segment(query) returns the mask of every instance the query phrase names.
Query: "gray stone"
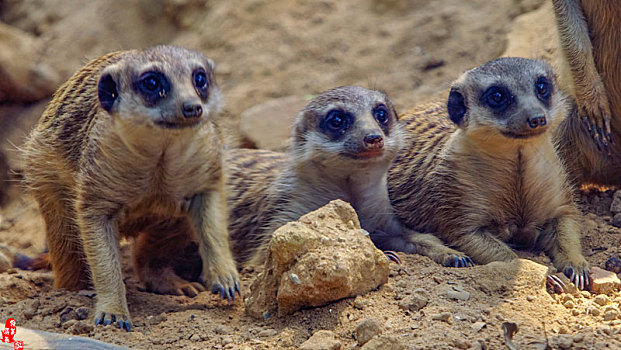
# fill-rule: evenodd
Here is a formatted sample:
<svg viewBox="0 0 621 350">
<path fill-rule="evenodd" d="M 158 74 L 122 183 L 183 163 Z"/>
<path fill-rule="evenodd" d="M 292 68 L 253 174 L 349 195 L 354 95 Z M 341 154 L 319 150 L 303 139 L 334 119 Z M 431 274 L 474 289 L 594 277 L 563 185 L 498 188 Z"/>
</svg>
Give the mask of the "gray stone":
<svg viewBox="0 0 621 350">
<path fill-rule="evenodd" d="M 355 339 L 357 340 L 358 344 L 362 346 L 375 336 L 381 333 L 382 331 L 381 325 L 379 323 L 376 319 L 370 318 L 372 319 L 366 319 L 361 321 L 357 326 L 354 332 Z"/>
<path fill-rule="evenodd" d="M 333 332 L 325 330 L 320 330 L 315 332 L 311 337 L 300 345 L 299 350 L 337 350 L 341 349 L 341 343 L 336 338 L 336 336 Z"/>
</svg>

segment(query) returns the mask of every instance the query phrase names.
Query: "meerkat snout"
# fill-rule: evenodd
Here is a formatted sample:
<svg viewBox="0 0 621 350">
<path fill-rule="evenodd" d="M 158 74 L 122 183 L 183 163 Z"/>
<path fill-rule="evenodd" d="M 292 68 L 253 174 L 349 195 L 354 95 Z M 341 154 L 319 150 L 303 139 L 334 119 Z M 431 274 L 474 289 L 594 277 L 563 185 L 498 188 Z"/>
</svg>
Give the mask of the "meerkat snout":
<svg viewBox="0 0 621 350">
<path fill-rule="evenodd" d="M 187 101 L 183 103 L 182 110 L 183 116 L 186 118 L 197 118 L 201 117 L 202 113 L 202 106 L 199 104 L 194 103 L 190 101 Z"/>
<path fill-rule="evenodd" d="M 546 119 L 545 115 L 537 115 L 530 117 L 527 119 L 527 123 L 530 128 L 534 129 L 545 126 L 546 124 Z"/>
<path fill-rule="evenodd" d="M 363 140 L 365 146 L 367 150 L 371 150 L 375 151 L 380 150 L 383 148 L 384 144 L 383 138 L 381 135 L 374 133 L 370 133 L 365 136 Z"/>
</svg>

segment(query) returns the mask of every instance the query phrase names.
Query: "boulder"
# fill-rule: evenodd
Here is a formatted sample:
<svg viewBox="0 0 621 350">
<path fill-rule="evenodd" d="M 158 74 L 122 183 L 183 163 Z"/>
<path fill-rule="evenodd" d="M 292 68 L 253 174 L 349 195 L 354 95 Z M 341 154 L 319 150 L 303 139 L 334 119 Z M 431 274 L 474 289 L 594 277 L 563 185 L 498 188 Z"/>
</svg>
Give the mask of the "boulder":
<svg viewBox="0 0 621 350">
<path fill-rule="evenodd" d="M 336 199 L 323 207 L 301 217 L 298 221 L 288 223 L 276 230 L 269 245 L 267 259 L 263 272 L 259 274 L 250 287 L 250 295 L 246 300 L 246 311 L 253 317 L 266 318 L 276 314 L 280 316 L 287 315 L 305 307 L 321 306 L 340 299 L 368 292 L 387 282 L 389 271 L 389 262 L 385 255 L 373 245 L 366 231 L 362 230 L 355 211 L 349 204 Z"/>
</svg>

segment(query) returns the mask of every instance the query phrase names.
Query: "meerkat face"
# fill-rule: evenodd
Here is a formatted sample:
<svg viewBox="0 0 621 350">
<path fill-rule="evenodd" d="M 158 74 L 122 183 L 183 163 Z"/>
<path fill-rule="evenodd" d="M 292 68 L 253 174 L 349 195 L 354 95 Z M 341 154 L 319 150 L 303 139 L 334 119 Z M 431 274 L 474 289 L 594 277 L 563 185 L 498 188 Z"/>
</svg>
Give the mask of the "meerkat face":
<svg viewBox="0 0 621 350">
<path fill-rule="evenodd" d="M 199 125 L 208 117 L 219 109 L 220 93 L 215 81 L 213 61 L 194 51 L 172 46 L 159 46 L 140 51 L 132 52 L 118 62 L 103 70 L 98 85 L 98 96 L 101 107 L 121 123 L 129 123 L 133 126 L 142 125 L 167 129 L 180 129 L 193 127 Z"/>
<path fill-rule="evenodd" d="M 354 164 L 361 165 L 380 162 L 390 163 L 402 146 L 402 136 L 398 121 L 398 117 L 392 103 L 384 93 L 353 86 L 345 86 L 326 91 L 312 100 L 298 116 L 294 128 L 294 142 L 293 149 L 299 161 L 314 161 L 330 167 L 347 166 Z"/>
<path fill-rule="evenodd" d="M 544 133 L 559 124 L 565 110 L 564 97 L 557 91 L 554 74 L 550 66 L 543 61 L 520 58 L 499 58 L 467 72 L 453 84 L 449 95 L 448 106 L 449 117 L 470 137 L 485 140 L 495 138 L 528 140 Z"/>
</svg>

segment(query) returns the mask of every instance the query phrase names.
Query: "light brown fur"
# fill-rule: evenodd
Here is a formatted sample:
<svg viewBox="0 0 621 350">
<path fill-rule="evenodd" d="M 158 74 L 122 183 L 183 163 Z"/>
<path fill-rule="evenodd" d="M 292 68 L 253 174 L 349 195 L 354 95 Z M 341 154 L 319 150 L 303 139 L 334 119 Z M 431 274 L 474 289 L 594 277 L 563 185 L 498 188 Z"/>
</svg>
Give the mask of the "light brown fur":
<svg viewBox="0 0 621 350">
<path fill-rule="evenodd" d="M 390 171 L 388 184 L 391 199 L 398 217 L 411 227 L 421 232 L 435 233 L 447 243 L 469 255 L 476 263 L 485 264 L 494 261 L 504 261 L 517 258 L 516 254 L 506 243 L 519 247 L 544 250 L 552 259 L 555 266 L 570 276 L 577 285 L 588 283 L 588 264 L 582 255 L 577 211 L 562 163 L 555 152 L 550 131 L 557 127 L 566 112 L 562 94 L 556 91 L 553 72 L 543 61 L 506 58 L 493 61 L 466 73 L 453 84 L 448 105 L 440 103 L 415 108 L 401 117 L 407 132 L 406 147 L 399 155 Z M 487 103 L 487 97 L 498 87 L 504 88 L 503 95 L 510 101 L 505 110 L 493 110 Z M 536 94 L 536 85 L 541 77 L 545 78 L 551 93 L 547 102 Z M 546 120 L 545 126 L 531 127 L 529 118 L 542 115 Z"/>
<path fill-rule="evenodd" d="M 122 235 L 138 235 L 134 251 L 137 273 L 149 289 L 159 293 L 194 294 L 205 288 L 179 278 L 160 261 L 148 258 L 150 250 L 169 242 L 179 246 L 194 239 L 198 240 L 203 264 L 202 278 L 206 283 L 229 290 L 235 289 L 238 278 L 230 250 L 226 225 L 226 205 L 221 164 L 221 145 L 210 118 L 219 110 L 219 90 L 215 81 L 212 62 L 199 53 L 173 46 L 159 46 L 153 48 L 112 53 L 93 60 L 60 87 L 24 146 L 25 180 L 39 204 L 46 226 L 49 254 L 55 277 L 55 287 L 73 290 L 85 288 L 92 280 L 97 294 L 95 320 L 104 324 L 115 322 L 129 330 L 130 322 L 120 264 L 119 241 Z M 195 229 L 186 231 L 186 236 L 154 236 L 140 235 L 153 222 L 172 217 L 186 218 Z M 143 91 L 151 74 L 156 74 L 160 89 L 148 94 Z M 195 78 L 201 71 L 207 81 L 206 89 L 200 90 Z"/>
<path fill-rule="evenodd" d="M 561 74 L 566 78 L 561 80 L 569 82 L 569 86 L 564 87 L 573 98 L 570 115 L 559 127 L 555 136 L 562 159 L 566 162 L 573 181 L 577 184 L 594 184 L 608 186 L 621 186 L 621 71 L 619 60 L 621 51 L 621 1 L 579 0 L 553 0 L 562 54 Z"/>
<path fill-rule="evenodd" d="M 251 266 L 261 265 L 265 259 L 267 246 L 272 234 L 278 227 L 326 204 L 333 199 L 341 199 L 351 203 L 358 215 L 362 226 L 381 249 L 393 249 L 430 256 L 434 261 L 447 265 L 467 265 L 466 256 L 445 246 L 433 235 L 418 234 L 406 228 L 395 216 L 389 201 L 386 184 L 386 173 L 393 159 L 402 146 L 402 132 L 392 104 L 385 94 L 358 87 L 341 87 L 324 92 L 310 102 L 297 118 L 294 127 L 291 153 L 287 154 L 257 150 L 235 150 L 228 152 L 226 160 L 228 179 L 230 229 L 234 254 L 240 264 Z M 334 132 L 328 129 L 327 124 L 335 110 L 351 118 L 347 127 L 341 131 Z M 382 137 L 381 155 L 368 155 L 378 149 L 364 142 L 371 135 Z M 384 125 L 374 116 L 380 105 L 387 112 L 388 122 Z"/>
</svg>

